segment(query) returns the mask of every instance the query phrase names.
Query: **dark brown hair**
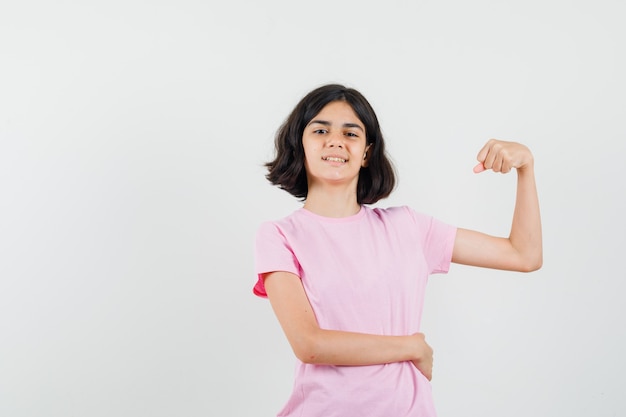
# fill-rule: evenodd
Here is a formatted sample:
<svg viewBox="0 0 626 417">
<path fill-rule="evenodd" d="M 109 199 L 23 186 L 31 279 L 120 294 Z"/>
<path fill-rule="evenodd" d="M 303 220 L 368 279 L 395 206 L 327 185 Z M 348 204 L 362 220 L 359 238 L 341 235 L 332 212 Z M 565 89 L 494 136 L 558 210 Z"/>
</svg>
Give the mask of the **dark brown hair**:
<svg viewBox="0 0 626 417">
<path fill-rule="evenodd" d="M 275 138 L 275 159 L 265 164 L 268 169 L 266 177 L 271 183 L 280 187 L 300 199 L 306 199 L 308 188 L 305 164 L 305 157 L 302 141 L 303 132 L 308 123 L 328 104 L 335 101 L 343 101 L 349 104 L 365 127 L 367 144 L 371 145 L 368 151 L 368 165 L 360 170 L 357 188 L 357 203 L 362 204 L 372 204 L 388 196 L 394 189 L 396 180 L 393 167 L 386 154 L 384 140 L 377 117 L 372 107 L 362 94 L 351 88 L 336 84 L 330 84 L 318 88 L 307 94 L 297 105 L 278 131 Z"/>
</svg>

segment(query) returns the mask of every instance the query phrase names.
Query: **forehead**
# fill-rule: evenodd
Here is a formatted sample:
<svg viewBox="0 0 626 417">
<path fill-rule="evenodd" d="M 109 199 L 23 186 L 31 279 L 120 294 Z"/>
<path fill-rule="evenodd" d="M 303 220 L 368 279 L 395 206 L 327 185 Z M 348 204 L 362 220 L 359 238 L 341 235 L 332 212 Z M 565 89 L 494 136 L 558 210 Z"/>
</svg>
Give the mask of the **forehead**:
<svg viewBox="0 0 626 417">
<path fill-rule="evenodd" d="M 320 112 L 315 116 L 312 121 L 323 119 L 321 120 L 331 121 L 356 123 L 363 125 L 362 121 L 359 118 L 350 104 L 345 101 L 333 101 L 324 106 Z"/>
</svg>

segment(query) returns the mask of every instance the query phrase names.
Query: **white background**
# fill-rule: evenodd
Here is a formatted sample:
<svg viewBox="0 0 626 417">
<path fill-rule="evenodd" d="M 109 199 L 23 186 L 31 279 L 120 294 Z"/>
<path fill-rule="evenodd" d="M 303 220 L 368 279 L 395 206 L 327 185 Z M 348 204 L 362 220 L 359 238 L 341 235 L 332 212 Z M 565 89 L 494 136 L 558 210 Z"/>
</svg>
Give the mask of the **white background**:
<svg viewBox="0 0 626 417">
<path fill-rule="evenodd" d="M 453 224 L 506 236 L 513 208 L 515 175 L 472 174 L 476 153 L 489 137 L 525 142 L 534 152 L 544 227 L 544 268 L 528 275 L 453 266 L 448 276 L 434 276 L 429 283 L 423 329 L 435 350 L 434 396 L 441 417 L 560 416 L 625 416 L 626 288 L 623 264 L 626 235 L 623 164 L 626 151 L 626 49 L 625 8 L 621 1 L 316 1 L 123 1 L 3 1 L 0 6 L 0 415 L 9 417 L 134 416 L 273 416 L 281 408 L 290 392 L 294 359 L 267 301 L 254 297 L 253 238 L 260 221 L 282 217 L 301 205 L 292 196 L 267 184 L 262 164 L 273 156 L 273 134 L 298 100 L 308 91 L 327 82 L 342 82 L 363 92 L 378 113 L 400 181 L 396 192 L 380 206 L 406 204 Z"/>
</svg>

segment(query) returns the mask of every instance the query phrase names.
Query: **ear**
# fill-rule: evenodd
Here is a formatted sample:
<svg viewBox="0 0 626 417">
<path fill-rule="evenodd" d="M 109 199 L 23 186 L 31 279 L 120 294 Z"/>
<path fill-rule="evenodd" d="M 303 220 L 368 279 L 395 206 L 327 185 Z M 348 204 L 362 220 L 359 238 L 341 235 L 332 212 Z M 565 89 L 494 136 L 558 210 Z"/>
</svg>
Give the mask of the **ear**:
<svg viewBox="0 0 626 417">
<path fill-rule="evenodd" d="M 371 143 L 367 145 L 365 149 L 363 159 L 361 165 L 362 167 L 366 167 L 368 166 L 369 158 L 369 150 L 372 145 Z"/>
</svg>

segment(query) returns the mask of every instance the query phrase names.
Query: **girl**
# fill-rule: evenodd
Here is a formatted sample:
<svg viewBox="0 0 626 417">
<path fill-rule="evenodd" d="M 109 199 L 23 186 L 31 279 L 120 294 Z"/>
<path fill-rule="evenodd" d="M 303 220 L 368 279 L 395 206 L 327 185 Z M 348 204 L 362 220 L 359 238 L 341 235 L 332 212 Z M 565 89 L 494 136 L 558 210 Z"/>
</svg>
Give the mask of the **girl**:
<svg viewBox="0 0 626 417">
<path fill-rule="evenodd" d="M 484 267 L 527 272 L 540 268 L 542 261 L 542 244 L 539 208 L 533 169 L 533 157 L 528 148 L 518 143 L 490 140 L 478 153 L 476 171 L 491 170 L 504 173 L 516 168 L 518 177 L 516 203 L 509 237 L 495 237 L 474 231 L 454 227 L 406 207 L 372 208 L 367 206 L 389 196 L 395 184 L 394 171 L 385 153 L 385 145 L 376 115 L 368 102 L 358 91 L 339 85 L 326 85 L 311 92 L 300 101 L 276 135 L 276 158 L 267 164 L 269 181 L 304 201 L 304 206 L 282 220 L 263 223 L 257 232 L 255 294 L 269 299 L 276 316 L 298 360 L 293 393 L 278 416 L 317 417 L 376 416 L 384 417 L 435 416 L 430 384 L 432 373 L 433 352 L 419 329 L 427 279 L 430 274 L 447 272 L 451 262 Z"/>
</svg>

